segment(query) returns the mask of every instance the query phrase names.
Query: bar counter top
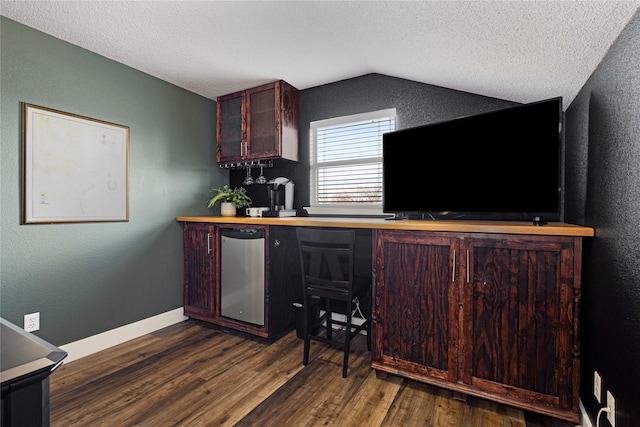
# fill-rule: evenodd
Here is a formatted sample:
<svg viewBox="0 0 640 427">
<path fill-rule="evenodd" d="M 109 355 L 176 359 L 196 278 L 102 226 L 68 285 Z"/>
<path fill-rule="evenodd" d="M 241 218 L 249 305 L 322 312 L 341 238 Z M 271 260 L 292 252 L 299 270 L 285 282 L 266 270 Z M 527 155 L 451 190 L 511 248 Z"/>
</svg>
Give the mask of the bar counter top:
<svg viewBox="0 0 640 427">
<path fill-rule="evenodd" d="M 553 222 L 543 225 L 537 226 L 530 222 L 518 221 L 478 221 L 456 220 L 408 220 L 376 218 L 336 217 L 286 217 L 282 218 L 272 217 L 267 218 L 238 216 L 233 217 L 213 216 L 180 216 L 175 219 L 180 222 L 191 222 L 225 224 L 295 226 L 354 228 L 406 230 L 415 231 L 433 231 L 508 234 L 568 236 L 579 237 L 590 237 L 594 236 L 593 228 L 558 222 Z"/>
</svg>

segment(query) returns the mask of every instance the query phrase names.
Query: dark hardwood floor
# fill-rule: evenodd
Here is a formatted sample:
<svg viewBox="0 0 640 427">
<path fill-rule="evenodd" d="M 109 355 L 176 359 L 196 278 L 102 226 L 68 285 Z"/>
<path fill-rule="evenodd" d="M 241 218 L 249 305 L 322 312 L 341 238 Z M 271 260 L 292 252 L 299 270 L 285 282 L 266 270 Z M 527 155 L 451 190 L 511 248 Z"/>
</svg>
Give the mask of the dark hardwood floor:
<svg viewBox="0 0 640 427">
<path fill-rule="evenodd" d="M 394 376 L 379 380 L 370 366 L 370 354 L 366 349 L 366 337 L 360 336 L 354 340 L 350 358 L 348 379 L 341 378 L 342 352 L 317 343 L 312 343 L 309 366 L 302 366 L 302 341 L 292 332 L 270 345 L 252 338 L 207 327 L 199 322 L 186 321 L 63 365 L 51 375 L 51 427 L 90 426 L 273 426 L 450 426 L 569 427 L 571 423 L 523 412 L 517 409 L 472 397 L 463 402 L 453 399 L 451 392 L 414 381 Z"/>
</svg>

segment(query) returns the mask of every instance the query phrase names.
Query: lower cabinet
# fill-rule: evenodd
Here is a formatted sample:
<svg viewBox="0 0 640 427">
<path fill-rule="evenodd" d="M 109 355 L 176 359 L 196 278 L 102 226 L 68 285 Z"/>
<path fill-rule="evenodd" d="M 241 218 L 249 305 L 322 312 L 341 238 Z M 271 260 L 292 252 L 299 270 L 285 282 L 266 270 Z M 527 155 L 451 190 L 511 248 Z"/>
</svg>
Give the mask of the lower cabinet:
<svg viewBox="0 0 640 427">
<path fill-rule="evenodd" d="M 183 226 L 184 258 L 184 314 L 189 317 L 270 340 L 274 340 L 293 329 L 293 305 L 295 294 L 298 290 L 299 270 L 292 270 L 292 251 L 296 251 L 295 227 L 277 227 L 233 225 L 225 224 L 185 222 Z M 220 227 L 227 229 L 259 228 L 266 232 L 265 247 L 264 316 L 264 325 L 259 325 L 223 316 L 221 312 L 221 280 Z"/>
<path fill-rule="evenodd" d="M 374 283 L 373 346 L 372 365 L 379 375 L 394 374 L 453 390 L 461 395 L 473 395 L 575 422 L 579 421 L 578 395 L 579 391 L 579 308 L 580 302 L 581 238 L 573 237 L 387 230 L 375 230 L 374 235 Z"/>
<path fill-rule="evenodd" d="M 216 261 L 220 258 L 217 253 L 218 231 L 217 227 L 211 224 L 189 223 L 184 223 L 183 230 L 184 260 L 184 315 L 204 320 L 217 318 L 219 311 L 219 294 L 216 290 L 218 273 Z"/>
<path fill-rule="evenodd" d="M 582 238 L 569 236 L 375 229 L 360 231 L 360 270 L 372 269 L 373 289 L 372 366 L 379 376 L 398 375 L 453 390 L 461 398 L 472 395 L 574 422 L 579 422 L 580 324 Z M 286 226 L 184 222 L 184 311 L 186 316 L 272 340 L 294 329 L 294 302 L 299 301 L 301 293 L 300 272 L 295 226 Z M 220 228 L 259 228 L 265 231 L 265 325 L 257 325 L 221 316 Z"/>
<path fill-rule="evenodd" d="M 296 233 L 296 227 L 284 226 L 268 226 L 268 277 L 269 287 L 270 325 L 274 331 L 288 331 L 294 328 L 294 312 L 293 303 L 301 301 L 302 288 L 301 279 L 301 272 Z"/>
</svg>

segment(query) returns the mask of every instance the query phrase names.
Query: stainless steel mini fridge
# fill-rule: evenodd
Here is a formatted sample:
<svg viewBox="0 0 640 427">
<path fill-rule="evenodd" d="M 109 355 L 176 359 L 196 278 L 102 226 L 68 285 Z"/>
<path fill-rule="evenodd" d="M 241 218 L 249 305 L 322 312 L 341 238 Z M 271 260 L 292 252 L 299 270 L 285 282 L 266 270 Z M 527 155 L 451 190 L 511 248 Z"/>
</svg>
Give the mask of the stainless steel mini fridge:
<svg viewBox="0 0 640 427">
<path fill-rule="evenodd" d="M 220 255 L 221 259 L 221 316 L 258 325 L 264 326 L 265 322 L 264 310 L 265 304 L 265 230 L 247 229 L 220 229 L 221 243 Z"/>
</svg>

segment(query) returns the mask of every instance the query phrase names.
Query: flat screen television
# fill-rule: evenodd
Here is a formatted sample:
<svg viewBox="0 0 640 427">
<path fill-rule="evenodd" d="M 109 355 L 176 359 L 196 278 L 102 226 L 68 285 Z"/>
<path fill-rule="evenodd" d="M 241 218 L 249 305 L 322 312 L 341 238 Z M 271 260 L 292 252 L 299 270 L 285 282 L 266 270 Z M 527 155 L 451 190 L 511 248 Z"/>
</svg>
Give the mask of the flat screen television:
<svg viewBox="0 0 640 427">
<path fill-rule="evenodd" d="M 383 211 L 402 218 L 500 220 L 557 221 L 560 215 L 560 160 L 562 117 L 562 98 L 558 97 L 489 112 L 387 133 L 383 135 Z"/>
</svg>

